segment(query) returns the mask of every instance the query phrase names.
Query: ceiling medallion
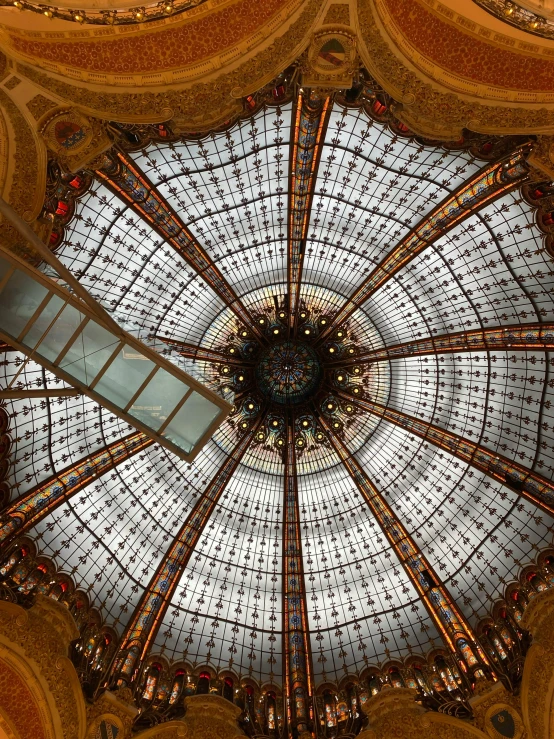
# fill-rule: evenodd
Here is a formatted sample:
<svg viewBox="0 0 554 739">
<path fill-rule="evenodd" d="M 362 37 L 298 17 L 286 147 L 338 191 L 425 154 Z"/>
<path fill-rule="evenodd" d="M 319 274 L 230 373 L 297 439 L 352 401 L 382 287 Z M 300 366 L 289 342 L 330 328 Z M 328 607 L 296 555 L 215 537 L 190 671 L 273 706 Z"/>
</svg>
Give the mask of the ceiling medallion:
<svg viewBox="0 0 554 739">
<path fill-rule="evenodd" d="M 369 366 L 356 365 L 340 368 L 340 358 L 352 360 L 358 352 L 356 336 L 347 325 L 340 327 L 320 342 L 319 337 L 330 323 L 331 317 L 306 304 L 299 312 L 296 325 L 285 307 L 266 309 L 254 317 L 255 324 L 262 332 L 268 344 L 260 345 L 251 327 L 237 326 L 236 332 L 228 336 L 228 344 L 218 349 L 228 355 L 232 363 L 217 366 L 216 390 L 225 393 L 232 390 L 236 399 L 228 422 L 242 435 L 263 417 L 253 443 L 281 453 L 286 448 L 287 424 L 294 423 L 295 444 L 299 453 L 308 452 L 327 442 L 327 435 L 318 419 L 322 416 L 339 436 L 360 412 L 356 405 L 338 397 L 336 391 L 342 390 L 356 398 L 368 397 Z"/>
</svg>

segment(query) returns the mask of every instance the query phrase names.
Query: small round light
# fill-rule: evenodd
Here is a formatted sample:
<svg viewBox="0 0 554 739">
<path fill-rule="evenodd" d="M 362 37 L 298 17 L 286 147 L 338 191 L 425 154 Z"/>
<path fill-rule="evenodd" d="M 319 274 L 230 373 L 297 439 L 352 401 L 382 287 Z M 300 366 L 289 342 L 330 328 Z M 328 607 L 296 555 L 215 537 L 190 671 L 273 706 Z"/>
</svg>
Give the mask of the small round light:
<svg viewBox="0 0 554 739">
<path fill-rule="evenodd" d="M 297 445 L 298 447 L 302 447 L 304 443 L 302 439 L 298 439 L 297 441 Z"/>
<path fill-rule="evenodd" d="M 276 328 L 273 331 L 274 336 L 279 334 L 279 330 L 280 329 Z"/>
<path fill-rule="evenodd" d="M 163 8 L 165 14 L 169 15 L 173 12 L 174 8 L 173 3 L 171 2 L 168 2 L 164 3 Z"/>
<path fill-rule="evenodd" d="M 272 422 L 272 426 L 276 427 L 278 426 L 278 422 L 279 421 L 275 420 Z"/>
<path fill-rule="evenodd" d="M 264 441 L 265 437 L 265 436 L 263 432 L 259 432 L 257 435 L 257 439 L 260 441 Z"/>
<path fill-rule="evenodd" d="M 301 312 L 300 314 L 300 318 L 303 319 L 304 319 L 308 316 L 307 315 L 305 312 Z"/>
<path fill-rule="evenodd" d="M 333 426 L 335 427 L 333 428 L 338 428 L 340 427 L 340 423 L 338 422 L 334 422 Z"/>
<path fill-rule="evenodd" d="M 328 403 L 327 406 L 328 410 L 333 410 L 334 406 L 334 404 L 332 403 Z"/>
<path fill-rule="evenodd" d="M 78 12 L 77 12 L 73 15 L 73 19 L 77 22 L 81 24 L 85 22 L 85 17 L 84 13 Z"/>
<path fill-rule="evenodd" d="M 344 334 L 342 331 L 338 331 L 340 332 L 337 332 L 337 336 L 340 338 L 341 338 L 345 335 Z"/>
<path fill-rule="evenodd" d="M 225 374 L 229 374 L 230 371 L 229 367 L 225 367 L 222 369 L 222 373 Z"/>
<path fill-rule="evenodd" d="M 239 375 L 238 380 L 239 382 L 243 382 L 244 381 L 244 377 L 243 375 Z"/>
<path fill-rule="evenodd" d="M 304 427 L 307 427 L 309 424 L 310 423 L 306 420 L 305 419 L 302 423 L 303 428 Z"/>
<path fill-rule="evenodd" d="M 351 405 L 347 405 L 349 406 L 346 406 L 346 410 L 349 414 L 350 413 L 353 411 L 353 407 Z"/>
<path fill-rule="evenodd" d="M 282 312 L 281 311 L 278 315 L 281 320 L 285 319 L 286 317 L 286 313 Z"/>
<path fill-rule="evenodd" d="M 248 405 L 248 409 L 251 410 L 255 409 L 253 408 L 255 407 L 253 403 L 249 403 Z"/>
<path fill-rule="evenodd" d="M 259 320 L 259 324 L 262 325 L 266 324 L 265 323 L 265 319 L 264 318 L 260 318 Z"/>
<path fill-rule="evenodd" d="M 283 439 L 278 439 L 277 443 L 278 445 L 279 446 L 283 446 L 284 442 Z"/>
<path fill-rule="evenodd" d="M 305 328 L 305 332 L 304 330 L 305 335 L 310 335 L 311 332 L 309 328 L 307 328 L 306 330 Z"/>
<path fill-rule="evenodd" d="M 338 375 L 337 379 L 340 383 L 341 382 L 344 380 L 344 376 L 342 375 Z"/>
<path fill-rule="evenodd" d="M 316 439 L 319 441 L 321 441 L 324 437 L 323 433 L 322 432 L 318 432 L 316 435 Z"/>
<path fill-rule="evenodd" d="M 144 8 L 138 8 L 133 12 L 134 19 L 140 22 L 144 20 L 146 15 L 145 12 Z"/>
<path fill-rule="evenodd" d="M 331 353 L 331 354 L 335 352 L 335 351 L 334 347 L 330 347 L 329 349 L 329 353 Z"/>
<path fill-rule="evenodd" d="M 15 7 L 21 10 L 24 8 L 23 3 L 18 0 L 14 0 L 13 4 L 14 6 Z"/>
<path fill-rule="evenodd" d="M 247 331 L 243 331 L 242 333 L 241 331 L 241 336 L 243 337 L 247 337 L 248 333 L 247 335 Z"/>
<path fill-rule="evenodd" d="M 355 367 L 353 370 L 354 374 L 360 374 L 361 370 L 359 367 Z"/>
<path fill-rule="evenodd" d="M 242 429 L 243 428 L 247 428 L 248 427 L 248 423 L 245 421 L 244 420 L 241 424 Z"/>
<path fill-rule="evenodd" d="M 360 390 L 360 389 L 356 387 L 353 389 L 353 393 L 355 394 L 359 394 Z"/>
<path fill-rule="evenodd" d="M 320 324 L 323 326 L 327 324 L 327 320 L 325 319 L 321 319 Z"/>
<path fill-rule="evenodd" d="M 46 8 L 43 12 L 43 15 L 46 17 L 50 19 L 53 18 L 53 12 L 50 8 Z"/>
<path fill-rule="evenodd" d="M 350 347 L 348 351 L 349 354 L 354 354 L 354 348 Z"/>
<path fill-rule="evenodd" d="M 229 351 L 230 354 L 234 354 L 236 352 L 235 348 L 230 348 Z"/>
</svg>

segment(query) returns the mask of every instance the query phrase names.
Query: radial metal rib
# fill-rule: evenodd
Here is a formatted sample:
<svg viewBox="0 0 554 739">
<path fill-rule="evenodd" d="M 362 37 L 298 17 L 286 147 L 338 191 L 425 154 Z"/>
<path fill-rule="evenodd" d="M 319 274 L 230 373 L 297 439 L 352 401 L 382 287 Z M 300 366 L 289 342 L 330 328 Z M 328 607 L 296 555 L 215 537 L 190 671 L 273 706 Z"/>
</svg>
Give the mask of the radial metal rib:
<svg viewBox="0 0 554 739">
<path fill-rule="evenodd" d="M 119 653 L 112 671 L 112 677 L 127 684 L 132 680 L 134 670 L 138 660 L 142 661 L 151 648 L 182 574 L 222 494 L 247 450 L 263 418 L 262 413 L 260 418 L 239 440 L 230 454 L 221 466 L 193 507 L 156 570 L 129 622 L 121 639 Z"/>
<path fill-rule="evenodd" d="M 299 306 L 305 247 L 311 207 L 324 136 L 328 121 L 330 108 L 330 99 L 311 101 L 302 91 L 298 97 L 294 127 L 292 146 L 290 186 L 290 211 L 288 250 L 287 277 L 290 315 L 296 333 L 298 325 L 297 315 Z"/>
<path fill-rule="evenodd" d="M 479 647 L 475 633 L 461 612 L 457 607 L 454 600 L 428 561 L 381 494 L 373 484 L 356 459 L 351 455 L 343 441 L 333 433 L 331 428 L 324 419 L 319 418 L 327 433 L 330 442 L 374 516 L 423 602 L 436 627 L 449 650 L 469 662 L 468 667 L 476 666 L 480 663 L 490 666 L 486 657 Z"/>
<path fill-rule="evenodd" d="M 412 341 L 370 351 L 364 351 L 354 357 L 348 357 L 327 363 L 327 366 L 351 366 L 362 363 L 375 362 L 407 357 L 473 351 L 515 350 L 520 351 L 545 351 L 554 350 L 554 323 L 532 324 L 465 331 Z"/>
<path fill-rule="evenodd" d="M 443 449 L 459 459 L 484 472 L 489 476 L 513 489 L 523 497 L 539 507 L 550 515 L 554 517 L 554 484 L 547 479 L 497 453 L 458 435 L 399 411 L 391 409 L 372 401 L 356 398 L 341 390 L 336 390 L 337 395 L 373 415 L 379 417 L 404 429 Z"/>
<path fill-rule="evenodd" d="M 96 177 L 119 196 L 144 220 L 178 252 L 191 268 L 195 270 L 242 323 L 249 326 L 260 341 L 266 340 L 237 294 L 227 281 L 215 263 L 194 237 L 179 217 L 162 197 L 137 164 L 120 151 L 113 157 L 104 155 L 102 166 L 95 171 Z"/>
<path fill-rule="evenodd" d="M 142 432 L 135 432 L 124 438 L 111 444 L 103 449 L 90 455 L 49 478 L 13 502 L 3 513 L 0 519 L 0 546 L 4 547 L 13 538 L 24 534 L 30 529 L 94 480 L 148 447 L 155 443 Z"/>
<path fill-rule="evenodd" d="M 283 595 L 284 633 L 283 645 L 285 669 L 285 684 L 288 713 L 287 719 L 296 737 L 309 732 L 310 704 L 314 694 L 307 614 L 307 608 L 302 555 L 294 426 L 295 422 L 294 415 L 290 413 L 287 420 L 287 446 L 284 459 L 284 500 L 283 504 L 284 518 L 283 577 Z"/>
<path fill-rule="evenodd" d="M 490 165 L 460 186 L 456 192 L 448 197 L 428 215 L 390 252 L 345 302 L 328 326 L 320 335 L 318 341 L 323 341 L 339 326 L 343 323 L 379 289 L 410 261 L 438 239 L 474 212 L 503 194 L 519 186 L 529 178 L 529 170 L 525 161 L 527 150 L 522 148 L 518 150 L 508 158 Z"/>
</svg>

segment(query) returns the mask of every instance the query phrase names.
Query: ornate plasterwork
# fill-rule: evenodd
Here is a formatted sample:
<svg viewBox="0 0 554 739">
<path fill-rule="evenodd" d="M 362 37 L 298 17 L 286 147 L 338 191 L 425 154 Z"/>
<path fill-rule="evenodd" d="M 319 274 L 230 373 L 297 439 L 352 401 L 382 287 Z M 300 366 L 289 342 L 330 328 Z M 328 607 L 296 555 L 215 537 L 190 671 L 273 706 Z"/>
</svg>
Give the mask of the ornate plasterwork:
<svg viewBox="0 0 554 739">
<path fill-rule="evenodd" d="M 51 732 L 46 733 L 45 728 L 37 702 L 33 693 L 22 676 L 5 660 L 0 658 L 0 693 L 2 697 L 0 701 L 0 708 L 5 717 L 5 721 L 11 725 L 12 735 L 22 737 L 33 737 L 33 739 L 56 739 Z"/>
<path fill-rule="evenodd" d="M 118 739 L 127 739 L 131 736 L 133 721 L 138 712 L 135 706 L 131 705 L 132 697 L 129 691 L 120 690 L 114 693 L 106 691 L 99 697 L 93 705 L 87 708 L 87 719 L 88 723 L 86 739 L 97 739 L 98 735 L 102 736 L 101 726 L 103 722 L 118 729 Z"/>
<path fill-rule="evenodd" d="M 197 695 L 185 697 L 186 712 L 184 722 L 191 737 L 202 737 L 202 739 L 232 739 L 245 735 L 238 727 L 237 720 L 242 709 L 227 700 L 217 695 Z"/>
<path fill-rule="evenodd" d="M 356 43 L 355 35 L 339 28 L 325 27 L 314 35 L 310 46 L 306 68 L 302 76 L 302 81 L 305 86 L 317 88 L 330 88 L 347 89 L 351 87 L 357 64 Z"/>
<path fill-rule="evenodd" d="M 33 116 L 35 120 L 39 121 L 45 114 L 57 106 L 57 104 L 52 100 L 39 93 L 27 102 L 27 107 Z"/>
<path fill-rule="evenodd" d="M 26 220 L 31 221 L 40 213 L 44 196 L 44 192 L 46 172 L 46 162 L 45 151 L 40 151 L 37 139 L 19 108 L 5 91 L 0 88 L 0 104 L 8 130 L 7 164 L 8 168 L 5 175 L 6 179 L 2 184 L 4 196 L 10 203 Z M 3 224 L 2 228 L 4 240 L 13 245 L 21 240 L 11 226 Z"/>
<path fill-rule="evenodd" d="M 428 712 L 415 702 L 416 690 L 401 688 L 388 688 L 371 697 L 364 705 L 362 709 L 369 718 L 369 729 L 361 732 L 358 739 L 389 739 L 393 737 L 402 737 L 402 739 L 488 739 L 487 735 L 475 727 L 468 723 L 441 713 Z"/>
<path fill-rule="evenodd" d="M 255 57 L 245 62 L 236 69 L 223 75 L 211 82 L 197 83 L 186 89 L 166 89 L 162 92 L 118 93 L 96 90 L 67 83 L 24 64 L 17 64 L 19 72 L 32 81 L 95 116 L 126 122 L 158 122 L 174 118 L 177 126 L 182 122 L 184 128 L 203 130 L 215 126 L 242 111 L 242 101 L 231 97 L 231 89 L 237 97 L 256 91 L 271 80 L 297 57 L 308 42 L 308 34 L 321 6 L 320 0 L 308 0 L 301 14 L 289 29 Z"/>
<path fill-rule="evenodd" d="M 107 134 L 106 127 L 102 122 L 95 119 L 89 119 L 78 111 L 71 109 L 67 110 L 58 110 L 48 116 L 41 126 L 41 133 L 48 147 L 56 156 L 62 168 L 71 172 L 76 172 L 84 167 L 90 161 L 111 147 L 113 142 Z"/>
<path fill-rule="evenodd" d="M 30 667 L 39 690 L 45 695 L 54 729 L 53 737 L 67 739 L 83 739 L 86 721 L 84 701 L 75 669 L 66 655 L 70 638 L 75 638 L 78 633 L 72 618 L 64 605 L 40 595 L 38 595 L 34 607 L 27 611 L 13 603 L 0 602 L 0 651 L 5 659 L 21 659 Z"/>
<path fill-rule="evenodd" d="M 521 688 L 521 698 L 523 717 L 530 739 L 545 739 L 550 736 L 554 693 L 554 591 L 547 590 L 542 593 L 535 595 L 527 607 L 521 622 L 522 628 L 530 631 L 533 637 L 533 642 L 526 657 Z"/>
<path fill-rule="evenodd" d="M 399 59 L 383 36 L 374 12 L 374 0 L 358 0 L 358 16 L 360 33 L 358 49 L 363 62 L 370 72 L 391 96 L 401 103 L 395 107 L 395 114 L 412 130 L 421 135 L 448 140 L 456 139 L 460 136 L 464 127 L 474 131 L 495 134 L 518 133 L 554 133 L 554 110 L 545 108 L 509 107 L 505 104 L 481 103 L 460 97 L 454 93 L 441 90 L 429 82 L 425 82 L 413 69 Z"/>
<path fill-rule="evenodd" d="M 126 26 L 88 31 L 57 33 L 49 32 L 33 33 L 0 25 L 0 40 L 14 57 L 28 61 L 34 65 L 70 78 L 113 86 L 154 85 L 183 82 L 208 77 L 219 69 L 237 62 L 251 51 L 284 29 L 301 10 L 306 0 L 269 0 L 263 3 L 253 3 L 249 0 L 233 0 L 197 18 L 195 13 L 189 13 L 168 25 L 168 20 L 153 22 L 145 29 L 137 29 Z"/>
<path fill-rule="evenodd" d="M 495 99 L 528 103 L 554 102 L 554 48 L 516 42 L 513 38 L 496 35 L 459 15 L 435 0 L 429 0 L 424 3 L 419 0 L 375 0 L 375 6 L 384 27 L 402 53 L 422 72 L 449 88 L 479 97 L 490 97 Z"/>
<path fill-rule="evenodd" d="M 349 26 L 350 24 L 350 9 L 348 4 L 332 3 L 329 7 L 323 22 L 326 25 L 333 25 L 337 24 Z"/>
</svg>

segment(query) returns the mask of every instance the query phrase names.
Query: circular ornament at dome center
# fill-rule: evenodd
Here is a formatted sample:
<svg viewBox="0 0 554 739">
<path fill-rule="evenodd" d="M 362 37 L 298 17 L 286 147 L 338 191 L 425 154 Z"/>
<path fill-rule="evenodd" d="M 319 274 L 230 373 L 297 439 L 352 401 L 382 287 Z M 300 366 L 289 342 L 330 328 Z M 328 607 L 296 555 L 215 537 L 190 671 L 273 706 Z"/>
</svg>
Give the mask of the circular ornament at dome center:
<svg viewBox="0 0 554 739">
<path fill-rule="evenodd" d="M 256 376 L 260 392 L 271 401 L 281 405 L 292 405 L 301 403 L 312 397 L 319 387 L 322 375 L 322 368 L 316 353 L 311 347 L 304 343 L 292 341 L 286 341 L 272 346 L 263 353 L 256 368 Z"/>
</svg>

